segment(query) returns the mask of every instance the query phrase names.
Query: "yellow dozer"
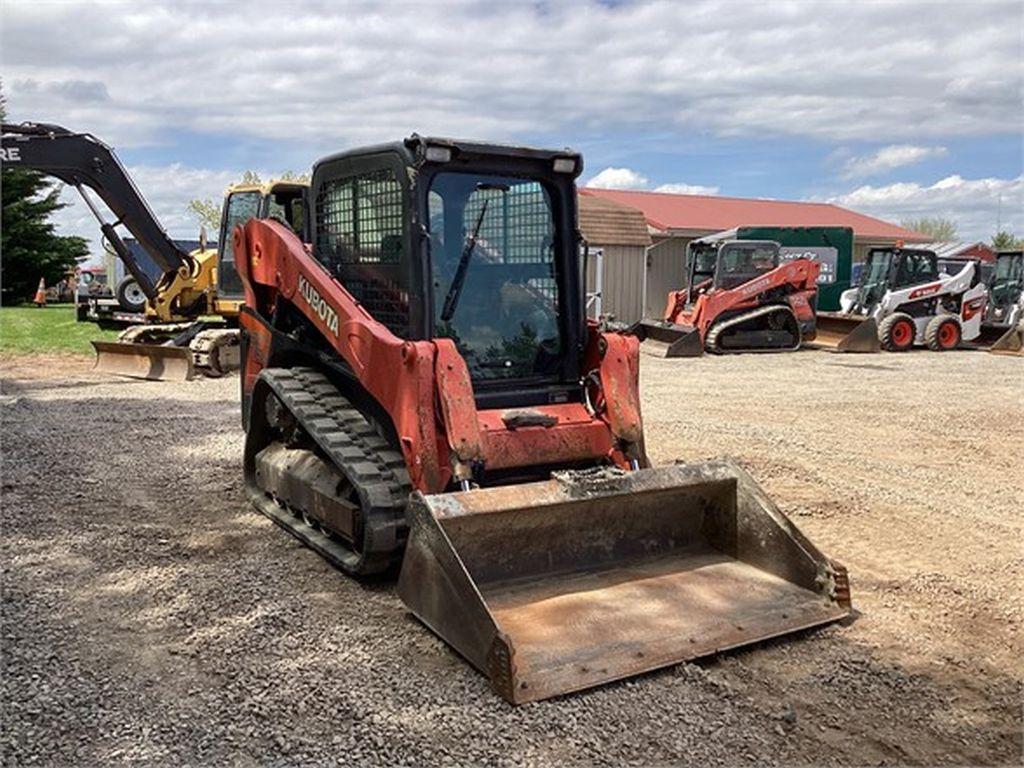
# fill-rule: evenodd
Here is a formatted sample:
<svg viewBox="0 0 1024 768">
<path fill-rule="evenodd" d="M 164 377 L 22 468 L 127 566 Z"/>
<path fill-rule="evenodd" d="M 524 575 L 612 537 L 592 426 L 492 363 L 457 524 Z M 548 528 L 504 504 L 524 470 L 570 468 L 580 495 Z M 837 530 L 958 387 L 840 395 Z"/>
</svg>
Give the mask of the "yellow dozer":
<svg viewBox="0 0 1024 768">
<path fill-rule="evenodd" d="M 117 342 L 94 342 L 98 370 L 147 379 L 190 379 L 199 371 L 214 377 L 239 367 L 237 318 L 243 297 L 229 234 L 234 226 L 254 217 L 280 219 L 298 233 L 302 232 L 307 183 L 295 181 L 277 181 L 264 184 L 244 184 L 232 186 L 225 197 L 218 249 L 203 246 L 189 254 L 171 240 L 111 148 L 89 133 L 75 133 L 57 125 L 27 123 L 19 125 L 2 124 L 2 146 L 5 165 L 28 168 L 54 177 L 74 186 L 98 221 L 104 237 L 136 283 L 133 292 L 144 298 L 145 323 L 125 329 Z M 122 224 L 136 239 L 162 274 L 156 281 L 147 273 L 117 232 Z M 84 188 L 92 189 L 116 217 L 114 224 L 108 223 Z"/>
</svg>

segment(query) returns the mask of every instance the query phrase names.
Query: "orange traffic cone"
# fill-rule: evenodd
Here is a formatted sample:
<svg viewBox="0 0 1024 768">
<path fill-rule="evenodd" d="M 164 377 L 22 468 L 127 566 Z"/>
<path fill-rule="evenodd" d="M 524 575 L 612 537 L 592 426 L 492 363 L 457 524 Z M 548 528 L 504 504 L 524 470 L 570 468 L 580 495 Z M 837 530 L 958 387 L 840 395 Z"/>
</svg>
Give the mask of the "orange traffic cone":
<svg viewBox="0 0 1024 768">
<path fill-rule="evenodd" d="M 33 302 L 40 307 L 45 306 L 46 302 L 46 293 L 45 280 L 41 276 L 39 283 Z"/>
</svg>

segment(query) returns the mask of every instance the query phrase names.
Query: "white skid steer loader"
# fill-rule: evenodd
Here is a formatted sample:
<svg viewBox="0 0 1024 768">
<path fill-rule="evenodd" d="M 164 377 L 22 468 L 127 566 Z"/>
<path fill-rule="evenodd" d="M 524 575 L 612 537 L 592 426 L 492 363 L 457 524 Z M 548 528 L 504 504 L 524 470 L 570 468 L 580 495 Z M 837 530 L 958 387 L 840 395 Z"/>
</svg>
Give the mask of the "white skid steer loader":
<svg viewBox="0 0 1024 768">
<path fill-rule="evenodd" d="M 967 262 L 955 276 L 939 272 L 936 254 L 929 250 L 896 248 L 872 248 L 864 265 L 859 286 L 845 291 L 840 298 L 843 315 L 852 318 L 874 319 L 877 324 L 879 343 L 886 351 L 907 351 L 916 344 L 938 351 L 954 350 L 961 342 L 975 340 L 980 334 L 988 293 L 987 287 L 983 284 L 973 262 Z"/>
</svg>

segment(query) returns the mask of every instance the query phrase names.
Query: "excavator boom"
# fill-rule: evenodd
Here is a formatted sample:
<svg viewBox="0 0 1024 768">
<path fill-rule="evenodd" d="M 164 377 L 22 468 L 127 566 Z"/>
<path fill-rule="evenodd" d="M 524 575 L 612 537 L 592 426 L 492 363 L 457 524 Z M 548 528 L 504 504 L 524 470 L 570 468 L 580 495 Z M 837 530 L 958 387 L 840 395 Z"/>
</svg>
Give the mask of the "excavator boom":
<svg viewBox="0 0 1024 768">
<path fill-rule="evenodd" d="M 90 134 L 73 132 L 60 126 L 40 123 L 8 124 L 2 124 L 2 147 L 5 166 L 32 169 L 61 180 L 75 187 L 99 222 L 104 235 L 151 302 L 158 297 L 157 286 L 138 262 L 116 231 L 116 224 L 124 225 L 139 242 L 164 274 L 164 281 L 169 283 L 180 270 L 191 273 L 196 263 L 191 255 L 177 247 L 165 231 L 111 148 Z M 107 223 L 85 191 L 86 187 L 94 191 L 118 219 L 115 224 Z"/>
</svg>

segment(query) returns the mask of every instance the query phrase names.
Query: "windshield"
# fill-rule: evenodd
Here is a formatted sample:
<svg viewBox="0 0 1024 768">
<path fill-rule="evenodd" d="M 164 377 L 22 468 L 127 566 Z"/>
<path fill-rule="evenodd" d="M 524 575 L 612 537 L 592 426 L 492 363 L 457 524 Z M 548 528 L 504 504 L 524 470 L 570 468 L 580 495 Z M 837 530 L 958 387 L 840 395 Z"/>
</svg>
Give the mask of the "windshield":
<svg viewBox="0 0 1024 768">
<path fill-rule="evenodd" d="M 562 352 L 554 237 L 555 230 L 550 193 L 537 181 L 520 178 L 443 171 L 433 178 L 428 195 L 429 230 L 434 301 L 435 336 L 451 338 L 467 362 L 473 380 L 537 377 L 557 373 Z"/>
<path fill-rule="evenodd" d="M 890 250 L 871 250 L 868 255 L 860 273 L 859 288 L 857 298 L 857 302 L 860 306 L 869 307 L 875 304 L 884 294 L 887 289 L 889 272 L 893 254 Z"/>
<path fill-rule="evenodd" d="M 694 244 L 690 256 L 695 283 L 714 275 L 717 257 L 717 250 L 714 245 L 702 244 L 698 245 Z"/>
<path fill-rule="evenodd" d="M 218 289 L 224 296 L 231 297 L 242 296 L 243 286 L 237 271 L 233 249 L 233 232 L 235 227 L 259 215 L 259 208 L 262 197 L 258 191 L 232 193 L 229 197 L 220 245 L 218 276 Z"/>
<path fill-rule="evenodd" d="M 723 246 L 720 260 L 716 283 L 720 287 L 726 289 L 734 288 L 774 269 L 778 263 L 778 251 L 776 247 L 763 244 L 751 244 L 731 243 Z"/>
<path fill-rule="evenodd" d="M 936 280 L 938 276 L 938 272 L 936 260 L 933 254 L 926 252 L 903 251 L 895 277 L 894 286 L 900 288 L 918 285 Z"/>
<path fill-rule="evenodd" d="M 1021 254 L 1012 254 L 1010 255 L 1000 255 L 997 259 L 995 275 L 997 280 L 1015 280 L 1020 278 L 1022 273 L 1022 264 L 1024 264 Z"/>
</svg>

